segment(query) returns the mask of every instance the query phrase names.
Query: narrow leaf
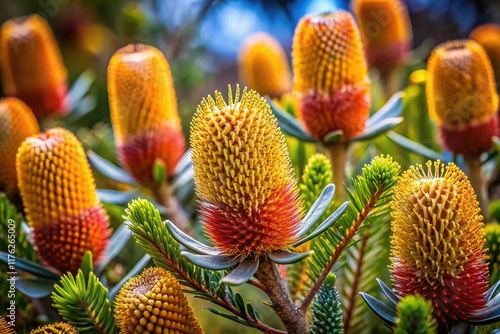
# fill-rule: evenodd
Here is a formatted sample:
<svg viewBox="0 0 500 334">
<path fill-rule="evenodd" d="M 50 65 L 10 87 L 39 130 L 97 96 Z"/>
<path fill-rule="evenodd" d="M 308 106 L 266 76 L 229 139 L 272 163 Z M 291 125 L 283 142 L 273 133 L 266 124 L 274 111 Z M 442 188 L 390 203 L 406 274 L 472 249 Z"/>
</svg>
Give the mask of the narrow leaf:
<svg viewBox="0 0 500 334">
<path fill-rule="evenodd" d="M 360 292 L 360 294 L 364 301 L 367 303 L 371 310 L 379 316 L 385 324 L 391 327 L 394 325 L 397 320 L 396 311 L 390 308 L 375 298 L 367 294 Z"/>
<path fill-rule="evenodd" d="M 425 146 L 411 140 L 401 135 L 391 131 L 387 133 L 387 137 L 402 147 L 414 153 L 421 155 L 427 159 L 447 161 L 442 155 L 430 149 Z"/>
<path fill-rule="evenodd" d="M 225 255 L 204 255 L 196 254 L 189 252 L 181 252 L 181 255 L 197 266 L 203 268 L 213 270 L 224 270 L 236 265 L 241 260 L 233 256 Z"/>
<path fill-rule="evenodd" d="M 279 125 L 284 132 L 292 136 L 307 142 L 314 142 L 318 141 L 312 137 L 305 131 L 300 123 L 293 117 L 280 108 L 275 102 L 270 99 L 267 99 L 272 111 L 275 116 L 277 120 Z"/>
<path fill-rule="evenodd" d="M 165 223 L 169 232 L 175 240 L 185 247 L 193 252 L 204 255 L 220 255 L 220 250 L 207 246 L 196 240 L 192 238 L 183 232 L 176 226 L 171 221 L 167 220 Z"/>
<path fill-rule="evenodd" d="M 254 259 L 248 258 L 243 261 L 233 270 L 227 275 L 222 278 L 221 282 L 229 285 L 236 286 L 248 282 L 258 269 L 259 263 L 258 258 Z"/>
<path fill-rule="evenodd" d="M 95 80 L 96 76 L 92 70 L 88 69 L 81 74 L 75 81 L 71 87 L 68 93 L 68 102 L 73 109 L 79 101 L 87 94 L 92 84 Z"/>
<path fill-rule="evenodd" d="M 335 190 L 335 185 L 329 184 L 324 188 L 322 192 L 318 198 L 313 204 L 302 221 L 301 221 L 299 225 L 299 229 L 297 233 L 297 237 L 301 237 L 307 234 L 310 229 L 327 209 L 333 197 Z"/>
<path fill-rule="evenodd" d="M 384 294 L 394 305 L 398 305 L 399 301 L 399 297 L 381 280 L 377 278 L 376 280 L 378 283 Z"/>
<path fill-rule="evenodd" d="M 388 118 L 398 117 L 401 116 L 403 109 L 403 98 L 404 92 L 397 92 L 376 112 L 368 119 L 366 123 L 366 127 L 370 127 Z"/>
<path fill-rule="evenodd" d="M 16 288 L 21 292 L 27 296 L 31 298 L 43 298 L 49 295 L 53 292 L 54 288 L 53 287 L 56 281 L 51 281 L 43 279 L 35 278 L 29 278 L 21 277 L 16 280 Z"/>
<path fill-rule="evenodd" d="M 130 184 L 135 184 L 137 183 L 133 177 L 129 175 L 126 171 L 108 161 L 92 151 L 88 151 L 87 154 L 89 162 L 100 172 L 104 175 L 116 181 L 125 183 Z"/>
<path fill-rule="evenodd" d="M 97 189 L 97 194 L 100 200 L 105 203 L 114 204 L 125 204 L 138 197 L 138 194 L 135 192 L 125 192 L 113 190 L 105 189 Z"/>
<path fill-rule="evenodd" d="M 365 141 L 374 138 L 379 135 L 388 131 L 403 121 L 403 117 L 392 117 L 383 120 L 371 126 L 366 128 L 364 132 L 360 135 L 352 138 L 348 141 L 351 143 L 354 142 Z"/>
<path fill-rule="evenodd" d="M 272 261 L 278 264 L 291 264 L 299 261 L 307 257 L 313 253 L 313 251 L 310 251 L 302 253 L 298 253 L 290 252 L 282 250 L 278 250 L 270 253 L 267 255 L 271 261 Z"/>
<path fill-rule="evenodd" d="M 109 242 L 101 261 L 96 265 L 95 270 L 96 274 L 99 275 L 109 262 L 117 256 L 125 246 L 130 238 L 132 233 L 124 223 L 123 225 L 119 226 L 113 234 L 109 240 Z"/>
<path fill-rule="evenodd" d="M 60 276 L 55 272 L 47 269 L 47 267 L 25 259 L 19 258 L 15 258 L 15 269 L 19 269 L 32 274 L 41 278 L 45 278 L 49 280 L 58 280 Z M 4 263 L 8 264 L 9 260 L 9 254 L 4 252 L 0 252 L 0 262 L 4 262 Z"/>
</svg>

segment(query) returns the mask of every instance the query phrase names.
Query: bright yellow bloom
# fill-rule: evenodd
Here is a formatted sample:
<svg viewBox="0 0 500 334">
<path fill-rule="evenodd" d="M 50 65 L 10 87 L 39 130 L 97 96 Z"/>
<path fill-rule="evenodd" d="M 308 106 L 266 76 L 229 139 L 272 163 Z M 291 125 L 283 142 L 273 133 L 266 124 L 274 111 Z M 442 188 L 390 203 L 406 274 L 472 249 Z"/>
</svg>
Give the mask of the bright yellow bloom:
<svg viewBox="0 0 500 334">
<path fill-rule="evenodd" d="M 244 257 L 285 248 L 293 242 L 302 210 L 298 196 L 298 188 L 293 177 L 293 171 L 286 148 L 284 137 L 266 101 L 257 92 L 244 90 L 240 97 L 239 86 L 234 99 L 229 88 L 229 100 L 227 105 L 221 93 L 215 92 L 215 100 L 210 96 L 201 102 L 193 119 L 191 127 L 191 141 L 195 188 L 200 201 L 201 219 L 209 236 L 217 247 L 227 254 Z"/>
<path fill-rule="evenodd" d="M 365 48 L 368 64 L 372 67 L 376 67 L 382 70 L 389 70 L 405 62 L 408 57 L 411 46 L 412 34 L 410 22 L 407 9 L 403 1 L 399 0 L 354 0 L 352 4 L 352 8 L 358 23 Z"/>
<path fill-rule="evenodd" d="M 469 40 L 457 40 L 442 44 L 434 49 L 428 61 L 427 66 L 428 73 L 426 91 L 430 115 L 440 128 L 442 142 L 450 151 L 456 154 L 462 154 L 467 157 L 477 156 L 491 148 L 491 137 L 498 134 L 498 118 L 497 114 L 499 102 L 494 78 L 490 62 L 483 48 L 476 42 Z"/>
<path fill-rule="evenodd" d="M 16 162 L 16 154 L 20 145 L 26 138 L 35 134 L 40 131 L 36 118 L 30 108 L 23 102 L 16 98 L 5 98 L 0 100 L 0 191 L 4 191 L 12 201 L 16 201 L 19 194 L 19 190 L 17 185 Z"/>
<path fill-rule="evenodd" d="M 485 50 L 490 60 L 495 74 L 496 80 L 498 83 L 500 80 L 500 24 L 489 23 L 491 24 L 486 24 L 476 27 L 471 33 L 469 37 L 479 43 Z"/>
<path fill-rule="evenodd" d="M 278 97 L 291 90 L 292 83 L 290 67 L 285 53 L 282 47 L 276 39 L 266 33 L 260 32 L 249 36 L 244 42 L 239 51 L 238 59 L 239 65 L 239 78 L 252 89 L 256 90 L 260 95 L 268 95 L 272 97 Z"/>
<path fill-rule="evenodd" d="M 0 333 L 5 334 L 14 334 L 16 333 L 12 326 L 9 326 L 9 325 L 6 320 L 2 317 L 0 317 Z"/>
<path fill-rule="evenodd" d="M 156 159 L 163 160 L 168 174 L 173 173 L 176 165 L 185 150 L 185 142 L 177 109 L 177 102 L 169 65 L 162 52 L 151 46 L 140 44 L 134 45 L 130 44 L 117 51 L 112 57 L 108 66 L 108 90 L 112 124 L 114 129 L 119 158 L 124 168 L 138 180 L 145 184 L 151 184 L 153 180 L 152 170 Z"/>
<path fill-rule="evenodd" d="M 203 331 L 189 304 L 180 284 L 169 272 L 162 268 L 156 267 L 152 267 L 147 269 L 140 275 L 131 279 L 124 284 L 116 298 L 115 303 L 115 317 L 121 334 L 144 333 L 174 333 L 201 334 Z"/>
<path fill-rule="evenodd" d="M 465 174 L 453 162 L 446 166 L 438 161 L 426 164 L 427 170 L 419 165 L 408 170 L 401 176 L 394 191 L 394 199 L 391 206 L 392 210 L 391 272 L 395 291 L 401 297 L 411 294 L 418 293 L 432 302 L 435 317 L 446 326 L 467 319 L 469 315 L 485 306 L 485 294 L 488 288 L 488 270 L 487 257 L 484 249 L 485 237 L 480 209 L 474 192 Z"/>
<path fill-rule="evenodd" d="M 78 334 L 78 331 L 68 323 L 59 322 L 57 323 L 51 324 L 41 327 L 38 328 L 31 331 L 30 334 Z"/>
<path fill-rule="evenodd" d="M 31 107 L 37 118 L 43 118 L 53 114 L 61 114 L 66 112 L 69 106 L 66 97 L 67 93 L 66 72 L 58 46 L 51 29 L 45 20 L 37 15 L 9 20 L 3 24 L 0 35 L 0 70 L 2 77 L 2 83 L 5 95 L 18 97 Z"/>
<path fill-rule="evenodd" d="M 54 128 L 38 135 L 27 138 L 21 145 L 18 151 L 16 163 L 20 190 L 29 225 L 33 228 L 34 240 L 40 256 L 44 261 L 62 272 L 70 271 L 74 273 L 79 269 L 83 257 L 87 249 L 91 251 L 96 262 L 98 262 L 106 246 L 110 234 L 108 218 L 96 195 L 95 184 L 83 147 L 76 137 L 70 131 L 60 128 Z"/>
<path fill-rule="evenodd" d="M 358 135 L 364 131 L 366 121 L 369 115 L 370 101 L 370 83 L 359 31 L 351 14 L 343 11 L 339 11 L 316 15 L 308 15 L 301 19 L 295 31 L 292 54 L 294 74 L 294 90 L 299 102 L 300 117 L 311 134 L 320 141 L 327 133 L 341 129 L 345 140 Z"/>
</svg>

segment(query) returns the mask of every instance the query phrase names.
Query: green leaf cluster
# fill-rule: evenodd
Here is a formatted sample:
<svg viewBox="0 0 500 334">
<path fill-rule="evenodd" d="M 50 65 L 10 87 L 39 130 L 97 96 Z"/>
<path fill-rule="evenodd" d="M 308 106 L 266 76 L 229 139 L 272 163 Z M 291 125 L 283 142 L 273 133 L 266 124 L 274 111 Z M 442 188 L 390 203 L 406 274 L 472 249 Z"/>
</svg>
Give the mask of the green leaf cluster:
<svg viewBox="0 0 500 334">
<path fill-rule="evenodd" d="M 394 331 L 395 334 L 432 334 L 437 333 L 437 324 L 432 315 L 433 310 L 430 302 L 418 295 L 408 295 L 401 299 L 397 307 L 397 313 L 398 319 L 395 324 Z"/>
</svg>

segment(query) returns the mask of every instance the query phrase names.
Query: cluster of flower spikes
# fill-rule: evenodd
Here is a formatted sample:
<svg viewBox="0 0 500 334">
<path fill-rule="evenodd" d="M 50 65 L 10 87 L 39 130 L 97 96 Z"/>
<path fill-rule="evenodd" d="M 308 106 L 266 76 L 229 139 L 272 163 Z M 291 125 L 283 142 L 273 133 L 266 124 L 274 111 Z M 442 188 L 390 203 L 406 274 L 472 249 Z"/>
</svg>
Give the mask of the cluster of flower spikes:
<svg viewBox="0 0 500 334">
<path fill-rule="evenodd" d="M 370 83 L 359 31 L 351 14 L 343 11 L 337 11 L 316 15 L 307 15 L 300 20 L 295 31 L 292 54 L 294 75 L 293 89 L 299 105 L 299 111 L 298 115 L 312 136 L 319 140 L 332 131 L 341 130 L 345 141 L 363 132 L 365 128 L 365 123 L 368 117 L 371 102 L 370 95 Z"/>
<path fill-rule="evenodd" d="M 38 119 L 46 118 L 47 116 L 64 114 L 69 108 L 67 96 L 66 70 L 63 64 L 60 50 L 50 27 L 44 19 L 37 15 L 33 15 L 28 17 L 18 18 L 6 21 L 3 25 L 0 34 L 0 67 L 3 89 L 6 96 L 14 96 L 22 100 L 31 108 Z"/>
<path fill-rule="evenodd" d="M 185 151 L 185 141 L 181 126 L 181 122 L 177 112 L 177 102 L 169 65 L 162 52 L 151 46 L 140 44 L 130 44 L 118 50 L 112 57 L 108 66 L 108 89 L 111 117 L 119 159 L 124 168 L 136 179 L 145 185 L 150 186 L 154 183 L 153 170 L 155 160 L 160 159 L 164 164 L 167 175 L 172 175 L 176 165 Z"/>
<path fill-rule="evenodd" d="M 440 45 L 434 49 L 427 63 L 428 77 L 426 92 L 430 116 L 438 124 L 442 145 L 455 154 L 460 154 L 467 158 L 477 157 L 492 148 L 492 136 L 499 136 L 498 111 L 499 100 L 491 64 L 483 48 L 476 42 L 469 40 L 455 40 Z"/>
<path fill-rule="evenodd" d="M 110 233 L 108 218 L 97 197 L 94 180 L 83 147 L 76 137 L 70 131 L 60 128 L 53 128 L 43 133 L 27 138 L 20 146 L 17 155 L 16 163 L 19 187 L 28 222 L 33 229 L 33 239 L 39 255 L 43 261 L 60 271 L 64 273 L 68 271 L 76 273 L 87 250 L 91 251 L 97 264 L 107 244 Z"/>
<path fill-rule="evenodd" d="M 254 91 L 243 90 L 240 101 L 240 92 L 237 86 L 234 100 L 229 86 L 229 102 L 225 102 L 221 93 L 215 92 L 215 100 L 210 96 L 202 101 L 198 107 L 191 125 L 191 142 L 195 187 L 200 203 L 201 220 L 208 235 L 216 247 L 226 254 L 243 258 L 285 248 L 293 242 L 302 213 L 301 203 L 285 143 L 284 137 L 266 101 Z"/>
<path fill-rule="evenodd" d="M 292 81 L 290 67 L 285 52 L 277 40 L 266 33 L 260 32 L 251 35 L 245 40 L 240 49 L 238 54 L 239 72 L 239 76 L 242 82 L 248 85 L 248 87 L 255 90 L 262 96 L 267 95 L 274 97 L 278 97 L 290 91 L 292 86 Z"/>
<path fill-rule="evenodd" d="M 352 2 L 352 8 L 359 26 L 365 50 L 367 61 L 370 67 L 375 67 L 382 71 L 390 70 L 400 65 L 405 63 L 408 58 L 411 49 L 412 35 L 411 26 L 407 9 L 403 1 L 399 0 L 356 0 Z"/>
<path fill-rule="evenodd" d="M 30 334 L 77 334 L 79 333 L 74 327 L 67 323 L 59 322 L 41 327 L 40 327 L 31 331 Z"/>
<path fill-rule="evenodd" d="M 18 202 L 19 198 L 19 189 L 17 184 L 16 163 L 16 153 L 21 143 L 28 137 L 37 134 L 40 130 L 36 118 L 30 108 L 23 102 L 16 98 L 11 97 L 0 99 L 0 155 L 3 159 L 0 159 L 0 191 L 5 192 L 11 201 Z"/>
<path fill-rule="evenodd" d="M 152 267 L 145 270 L 142 274 L 127 281 L 121 289 L 115 300 L 115 316 L 120 332 L 124 334 L 141 333 L 175 333 L 202 334 L 203 330 L 199 324 L 187 299 L 182 290 L 181 286 L 176 279 L 167 270 L 157 267 Z"/>
<path fill-rule="evenodd" d="M 485 307 L 488 287 L 488 268 L 487 257 L 484 248 L 485 239 L 482 218 L 476 196 L 466 176 L 455 164 L 451 163 L 446 166 L 438 161 L 433 164 L 428 162 L 426 171 L 422 165 L 413 166 L 401 176 L 394 191 L 394 199 L 391 205 L 392 211 L 391 272 L 395 293 L 401 297 L 417 293 L 431 302 L 434 309 L 434 315 L 441 327 L 447 328 L 461 321 L 465 321 L 475 312 Z"/>
</svg>

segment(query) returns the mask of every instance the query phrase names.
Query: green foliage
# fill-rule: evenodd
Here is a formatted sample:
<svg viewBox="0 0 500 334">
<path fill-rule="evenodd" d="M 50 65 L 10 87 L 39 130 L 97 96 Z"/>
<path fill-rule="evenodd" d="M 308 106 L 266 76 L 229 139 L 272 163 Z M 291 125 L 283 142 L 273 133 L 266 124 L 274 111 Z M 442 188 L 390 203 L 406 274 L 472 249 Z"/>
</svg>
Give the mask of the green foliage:
<svg viewBox="0 0 500 334">
<path fill-rule="evenodd" d="M 340 334 L 344 332 L 343 327 L 343 320 L 339 294 L 335 286 L 336 279 L 334 273 L 329 273 L 315 298 L 312 309 L 312 321 L 310 327 L 310 334 L 318 334 L 322 333 L 327 334 Z"/>
<path fill-rule="evenodd" d="M 500 223 L 490 223 L 485 226 L 485 238 L 486 240 L 484 248 L 487 249 L 487 254 L 489 257 L 489 266 L 490 282 L 490 286 L 491 286 L 500 280 Z"/>
<path fill-rule="evenodd" d="M 334 227 L 329 229 L 317 239 L 313 246 L 314 254 L 309 258 L 310 272 L 310 277 L 313 282 L 317 280 L 321 273 L 325 270 L 330 270 L 340 257 L 344 249 L 352 245 L 353 237 L 360 231 L 360 227 L 366 226 L 380 216 L 387 215 L 390 210 L 389 205 L 392 195 L 392 189 L 396 184 L 400 169 L 400 166 L 389 157 L 380 156 L 374 158 L 371 162 L 371 164 L 364 167 L 360 176 L 353 180 L 354 192 L 348 192 L 349 204 L 347 209 L 343 216 L 339 219 Z"/>
<path fill-rule="evenodd" d="M 110 334 L 118 332 L 108 298 L 108 291 L 94 274 L 95 273 L 89 272 L 87 281 L 83 272 L 80 269 L 75 278 L 73 274 L 69 273 L 61 277 L 60 285 L 55 285 L 55 291 L 52 295 L 54 306 L 62 317 L 82 334 L 89 333 L 87 334 L 95 333 Z"/>
<path fill-rule="evenodd" d="M 437 324 L 432 315 L 433 310 L 430 301 L 426 300 L 417 294 L 418 295 L 408 295 L 401 299 L 397 307 L 398 320 L 396 322 L 394 330 L 394 334 L 430 334 L 437 333 Z"/>
</svg>

